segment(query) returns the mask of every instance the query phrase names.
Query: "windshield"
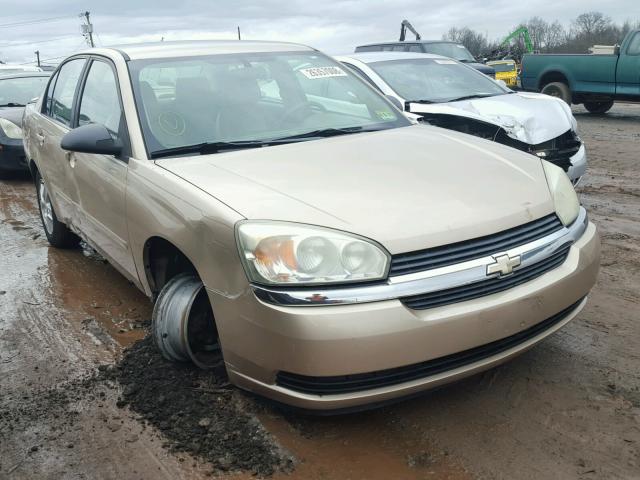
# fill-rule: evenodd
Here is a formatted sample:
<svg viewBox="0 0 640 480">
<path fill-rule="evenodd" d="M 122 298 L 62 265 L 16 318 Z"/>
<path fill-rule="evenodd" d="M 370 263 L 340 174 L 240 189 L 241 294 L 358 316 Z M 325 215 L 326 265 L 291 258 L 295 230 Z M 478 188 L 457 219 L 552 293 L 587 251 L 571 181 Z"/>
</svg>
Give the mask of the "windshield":
<svg viewBox="0 0 640 480">
<path fill-rule="evenodd" d="M 515 64 L 511 63 L 499 63 L 495 64 L 491 63 L 490 66 L 493 67 L 496 72 L 510 72 L 515 71 Z"/>
<path fill-rule="evenodd" d="M 445 56 L 463 62 L 475 62 L 475 59 L 467 49 L 463 45 L 455 43 L 424 43 L 423 45 L 426 53 L 430 53 Z"/>
<path fill-rule="evenodd" d="M 141 60 L 129 62 L 136 101 L 148 151 L 152 158 L 156 152 L 165 156 L 167 149 L 223 142 L 262 142 L 296 136 L 296 141 L 309 138 L 321 138 L 330 128 L 335 133 L 385 129 L 409 125 L 409 121 L 383 97 L 348 70 L 329 58 L 316 52 L 271 52 L 216 55 L 201 57 Z"/>
<path fill-rule="evenodd" d="M 48 77 L 46 76 L 11 78 L 0 79 L 0 106 L 5 106 L 9 104 L 26 105 L 32 98 L 40 96 L 45 87 Z"/>
<path fill-rule="evenodd" d="M 409 101 L 446 102 L 470 96 L 491 96 L 504 94 L 510 92 L 486 76 L 472 68 L 448 59 L 425 59 L 405 59 L 370 63 L 369 65 L 398 95 Z"/>
</svg>

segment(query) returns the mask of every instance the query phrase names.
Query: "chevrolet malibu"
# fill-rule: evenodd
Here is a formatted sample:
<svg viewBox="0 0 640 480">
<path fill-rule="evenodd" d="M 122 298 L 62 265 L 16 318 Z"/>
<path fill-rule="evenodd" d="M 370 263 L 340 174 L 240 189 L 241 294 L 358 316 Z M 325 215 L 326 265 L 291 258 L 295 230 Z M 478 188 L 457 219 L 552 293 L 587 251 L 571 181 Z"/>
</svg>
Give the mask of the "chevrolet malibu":
<svg viewBox="0 0 640 480">
<path fill-rule="evenodd" d="M 359 53 L 336 57 L 343 63 L 353 69 L 407 111 L 409 115 L 433 125 L 474 135 L 519 149 L 555 164 L 565 170 L 575 185 L 586 171 L 587 159 L 585 147 L 577 133 L 577 123 L 568 105 L 558 98 L 536 93 L 516 92 L 490 79 L 473 68 L 452 59 L 436 55 L 417 53 L 387 52 Z"/>
<path fill-rule="evenodd" d="M 239 387 L 299 408 L 336 411 L 386 402 L 471 375 L 512 358 L 562 327 L 579 313 L 596 278 L 599 260 L 599 239 L 565 172 L 555 165 L 497 143 L 435 127 L 411 124 L 395 106 L 347 68 L 312 48 L 295 44 L 245 41 L 169 43 L 94 49 L 67 58 L 53 75 L 42 98 L 28 107 L 24 121 L 25 143 L 46 236 L 53 247 L 73 247 L 83 238 L 155 302 L 151 332 L 165 359 L 192 362 L 205 369 L 223 363 L 231 381 Z"/>
</svg>

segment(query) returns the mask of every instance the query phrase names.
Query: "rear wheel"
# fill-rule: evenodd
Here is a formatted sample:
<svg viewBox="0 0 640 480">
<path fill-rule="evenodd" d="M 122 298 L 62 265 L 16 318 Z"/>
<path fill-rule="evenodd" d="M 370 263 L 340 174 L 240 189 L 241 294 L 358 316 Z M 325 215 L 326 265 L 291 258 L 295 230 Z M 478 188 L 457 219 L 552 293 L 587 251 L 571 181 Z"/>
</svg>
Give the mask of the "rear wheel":
<svg viewBox="0 0 640 480">
<path fill-rule="evenodd" d="M 196 275 L 185 273 L 176 276 L 169 280 L 160 293 L 154 307 L 152 319 L 152 332 L 155 343 L 164 357 L 168 360 L 178 362 L 190 361 L 199 367 L 205 369 L 215 368 L 221 365 L 222 355 L 213 312 L 204 285 Z"/>
<path fill-rule="evenodd" d="M 553 82 L 544 86 L 541 93 L 559 98 L 569 105 L 571 105 L 572 101 L 572 96 L 571 91 L 568 85 L 562 82 Z"/>
<path fill-rule="evenodd" d="M 36 186 L 39 209 L 42 223 L 48 242 L 53 246 L 59 248 L 72 248 L 77 246 L 80 240 L 78 236 L 71 232 L 65 224 L 59 221 L 55 213 L 50 197 L 48 189 L 39 172 L 36 172 Z"/>
<path fill-rule="evenodd" d="M 601 114 L 605 113 L 610 110 L 615 101 L 611 100 L 607 101 L 595 102 L 597 101 L 584 102 L 584 106 L 590 113 L 597 114 Z"/>
</svg>

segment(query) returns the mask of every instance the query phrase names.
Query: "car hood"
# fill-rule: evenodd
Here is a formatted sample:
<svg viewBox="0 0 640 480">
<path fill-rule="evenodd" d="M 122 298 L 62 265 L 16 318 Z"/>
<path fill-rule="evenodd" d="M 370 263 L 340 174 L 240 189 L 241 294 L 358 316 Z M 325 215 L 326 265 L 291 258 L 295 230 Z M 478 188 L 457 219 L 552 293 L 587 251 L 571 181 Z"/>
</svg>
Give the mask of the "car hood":
<svg viewBox="0 0 640 480">
<path fill-rule="evenodd" d="M 465 117 L 490 123 L 503 128 L 510 137 L 528 144 L 536 145 L 552 139 L 561 135 L 571 129 L 576 130 L 576 122 L 569 107 L 560 99 L 546 95 L 531 93 L 519 92 L 484 98 L 445 103 L 427 104 L 410 103 L 409 108 L 410 113 L 427 113 L 444 114 Z"/>
<path fill-rule="evenodd" d="M 516 226 L 553 212 L 553 207 L 540 159 L 493 142 L 431 126 L 416 125 L 371 133 L 356 134 L 291 144 L 208 155 L 157 160 L 156 164 L 207 192 L 248 219 L 271 219 L 319 225 L 355 233 L 378 241 L 392 253 L 412 251 L 485 235 Z"/>
<path fill-rule="evenodd" d="M 19 126 L 21 126 L 24 109 L 24 107 L 0 107 L 0 118 L 6 119 Z"/>
<path fill-rule="evenodd" d="M 485 64 L 480 63 L 476 62 L 462 62 L 466 65 L 470 66 L 479 71 L 485 74 L 492 76 L 494 76 L 496 72 L 494 68 Z"/>
</svg>

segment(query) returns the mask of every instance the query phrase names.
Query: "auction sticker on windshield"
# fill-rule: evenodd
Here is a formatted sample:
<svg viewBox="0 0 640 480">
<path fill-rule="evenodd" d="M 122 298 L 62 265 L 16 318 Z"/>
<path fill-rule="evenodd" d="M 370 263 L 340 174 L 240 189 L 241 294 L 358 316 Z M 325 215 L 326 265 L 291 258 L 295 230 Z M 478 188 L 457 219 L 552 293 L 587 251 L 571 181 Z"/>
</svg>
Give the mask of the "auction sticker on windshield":
<svg viewBox="0 0 640 480">
<path fill-rule="evenodd" d="M 341 68 L 334 66 L 328 66 L 326 67 L 316 67 L 300 69 L 300 72 L 310 79 L 322 78 L 348 76 Z"/>
</svg>

